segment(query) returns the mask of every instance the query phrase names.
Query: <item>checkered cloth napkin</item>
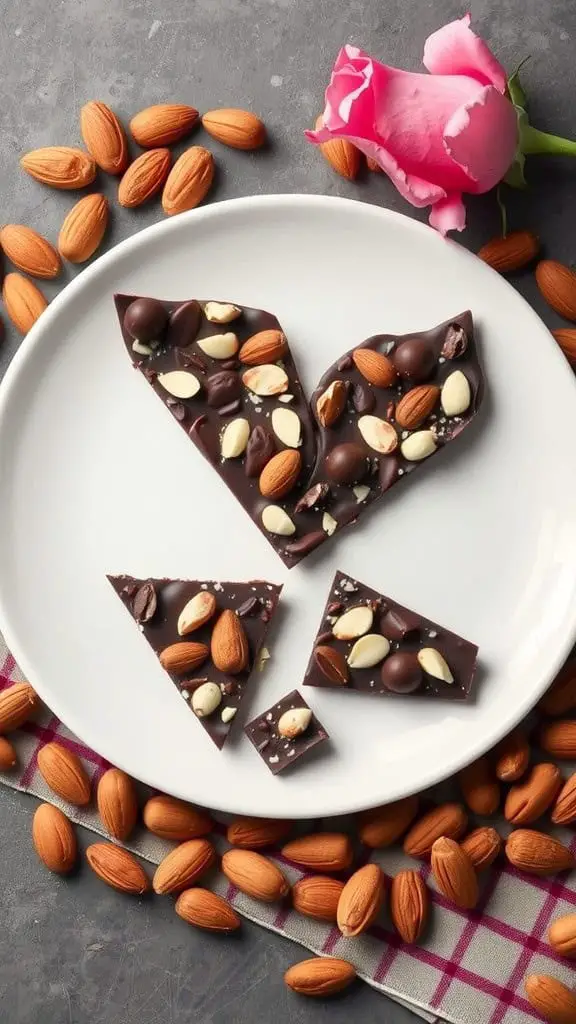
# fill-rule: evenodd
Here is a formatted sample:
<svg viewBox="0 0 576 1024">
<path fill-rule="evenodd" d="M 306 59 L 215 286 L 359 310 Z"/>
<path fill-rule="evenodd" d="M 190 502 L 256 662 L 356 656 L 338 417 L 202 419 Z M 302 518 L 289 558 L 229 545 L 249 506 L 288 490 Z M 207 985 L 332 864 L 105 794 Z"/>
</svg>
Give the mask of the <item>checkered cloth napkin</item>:
<svg viewBox="0 0 576 1024">
<path fill-rule="evenodd" d="M 547 879 L 524 876 L 506 863 L 481 875 L 482 889 L 480 902 L 473 912 L 459 911 L 435 890 L 428 865 L 416 864 L 398 849 L 366 852 L 364 858 L 377 860 L 388 877 L 407 867 L 417 866 L 431 888 L 433 910 L 425 941 L 415 946 L 405 945 L 397 936 L 386 918 L 358 939 L 344 939 L 335 927 L 302 917 L 290 909 L 263 905 L 240 893 L 221 876 L 208 883 L 228 899 L 242 915 L 305 946 L 317 954 L 335 955 L 352 961 L 364 980 L 428 1021 L 444 1020 L 461 1024 L 527 1024 L 540 1019 L 523 996 L 523 980 L 528 973 L 552 974 L 571 986 L 574 980 L 573 967 L 554 954 L 544 938 L 551 919 L 576 910 L 576 872 Z M 37 754 L 43 744 L 54 739 L 79 755 L 95 783 L 110 764 L 76 739 L 48 709 L 15 735 L 20 770 L 0 775 L 1 782 L 62 806 L 70 818 L 101 834 L 101 824 L 94 810 L 83 810 L 63 804 L 48 788 L 37 770 Z M 131 838 L 130 850 L 157 864 L 172 846 L 142 830 Z M 0 690 L 23 677 L 0 636 Z M 278 856 L 278 861 L 292 883 L 305 875 Z M 576 837 L 565 829 L 556 833 L 576 851 Z M 346 823 L 331 820 L 330 827 L 346 827 Z M 447 792 L 436 793 L 436 798 L 445 799 Z M 224 849 L 223 834 L 216 841 Z"/>
</svg>

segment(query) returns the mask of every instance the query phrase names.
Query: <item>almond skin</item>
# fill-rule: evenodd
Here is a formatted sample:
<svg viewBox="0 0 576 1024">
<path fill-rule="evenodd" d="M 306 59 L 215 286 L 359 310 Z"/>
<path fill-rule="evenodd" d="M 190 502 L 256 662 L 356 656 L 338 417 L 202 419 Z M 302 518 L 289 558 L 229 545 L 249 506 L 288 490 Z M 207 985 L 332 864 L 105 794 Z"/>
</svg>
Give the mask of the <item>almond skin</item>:
<svg viewBox="0 0 576 1024">
<path fill-rule="evenodd" d="M 204 644 L 191 641 L 181 641 L 173 644 L 163 650 L 159 656 L 160 663 L 165 670 L 171 673 L 180 674 L 187 672 L 199 667 L 207 658 L 209 654 L 208 647 Z"/>
<path fill-rule="evenodd" d="M 431 867 L 438 888 L 446 898 L 463 909 L 472 909 L 476 906 L 479 896 L 477 877 L 473 864 L 464 850 L 452 839 L 441 837 L 434 842 L 431 853 Z"/>
<path fill-rule="evenodd" d="M 554 824 L 559 825 L 566 825 L 576 823 L 576 773 L 573 773 L 565 783 L 557 797 L 554 807 L 551 813 L 551 819 Z"/>
<path fill-rule="evenodd" d="M 361 155 L 356 146 L 344 139 L 337 138 L 319 144 L 320 152 L 336 173 L 349 180 L 353 180 L 358 176 L 361 162 Z M 322 126 L 322 114 L 316 120 L 316 128 L 317 132 Z"/>
<path fill-rule="evenodd" d="M 338 905 L 344 886 L 344 882 L 322 875 L 314 875 L 303 878 L 292 886 L 292 902 L 295 910 L 304 915 L 322 921 L 336 922 Z"/>
<path fill-rule="evenodd" d="M 121 123 L 109 106 L 99 101 L 91 101 L 83 106 L 80 113 L 80 125 L 82 137 L 86 148 L 97 164 L 104 171 L 112 175 L 118 175 L 123 173 L 127 167 L 129 158 L 126 137 Z"/>
<path fill-rule="evenodd" d="M 385 887 L 385 878 L 379 866 L 375 864 L 367 864 L 354 873 L 346 883 L 339 900 L 337 911 L 337 924 L 342 934 L 346 937 L 354 937 L 367 930 L 377 917 L 384 901 Z"/>
<path fill-rule="evenodd" d="M 494 766 L 496 777 L 500 780 L 506 782 L 515 782 L 523 776 L 528 767 L 530 759 L 530 750 L 526 734 L 520 729 L 516 729 L 504 738 L 496 748 L 494 754 Z"/>
<path fill-rule="evenodd" d="M 230 609 L 225 609 L 221 614 L 216 623 L 212 632 L 210 653 L 215 666 L 222 672 L 234 675 L 242 671 L 247 667 L 249 659 L 249 650 L 247 637 L 238 615 Z"/>
<path fill-rule="evenodd" d="M 39 707 L 39 699 L 33 689 L 26 681 L 14 684 L 0 692 L 0 735 L 11 732 L 17 729 L 31 718 Z"/>
<path fill-rule="evenodd" d="M 180 844 L 165 857 L 158 866 L 153 878 L 153 889 L 158 894 L 171 894 L 180 892 L 194 884 L 216 861 L 216 852 L 210 841 L 201 837 Z"/>
<path fill-rule="evenodd" d="M 393 844 L 406 831 L 416 815 L 419 804 L 419 797 L 415 795 L 363 813 L 359 819 L 359 837 L 364 844 L 373 849 L 385 848 Z"/>
<path fill-rule="evenodd" d="M 80 149 L 75 148 L 54 146 L 38 149 L 25 154 L 20 161 L 21 167 L 32 177 L 42 183 L 58 189 L 66 190 L 82 188 L 92 183 L 96 176 L 96 164 L 92 157 Z"/>
<path fill-rule="evenodd" d="M 261 147 L 266 142 L 266 130 L 262 121 L 254 114 L 243 110 L 232 108 L 224 108 L 210 111 L 203 115 L 202 120 L 203 128 L 214 138 L 224 144 L 236 149 L 245 150 L 253 150 Z"/>
<path fill-rule="evenodd" d="M 541 728 L 539 735 L 539 744 L 541 748 L 558 760 L 576 760 L 576 720 L 561 720 L 548 723 Z"/>
<path fill-rule="evenodd" d="M 429 909 L 429 894 L 425 883 L 417 871 L 405 870 L 396 875 L 392 881 L 390 895 L 390 913 L 394 927 L 405 943 L 416 943 L 421 935 L 427 920 Z"/>
<path fill-rule="evenodd" d="M 247 849 L 258 849 L 276 844 L 286 838 L 292 829 L 293 823 L 288 820 L 275 820 L 244 817 L 237 819 L 228 825 L 227 832 L 227 839 L 230 844 L 237 847 Z"/>
<path fill-rule="evenodd" d="M 109 886 L 121 892 L 132 894 L 141 894 L 150 890 L 150 880 L 137 860 L 128 850 L 110 843 L 101 842 L 90 845 L 86 850 L 86 857 L 89 865 L 96 875 Z"/>
<path fill-rule="evenodd" d="M 150 150 L 142 154 L 128 167 L 119 184 L 118 191 L 118 203 L 125 208 L 135 208 L 147 202 L 161 190 L 168 176 L 171 162 L 171 155 L 168 149 L 163 148 Z"/>
<path fill-rule="evenodd" d="M 284 334 L 278 330 L 272 329 L 259 332 L 245 341 L 237 354 L 241 364 L 253 366 L 272 363 L 282 358 L 287 353 L 287 343 Z"/>
<path fill-rule="evenodd" d="M 272 861 L 260 854 L 252 851 L 237 849 L 226 851 L 222 859 L 222 870 L 231 883 L 247 895 L 265 902 L 275 902 L 286 896 L 290 888 L 286 879 L 280 870 Z"/>
<path fill-rule="evenodd" d="M 162 204 L 165 215 L 171 216 L 194 208 L 204 199 L 212 184 L 214 175 L 214 160 L 212 154 L 204 148 L 199 146 L 194 146 L 183 153 L 175 163 L 166 181 L 162 197 Z"/>
<path fill-rule="evenodd" d="M 538 239 L 531 231 L 515 231 L 503 237 L 494 237 L 479 250 L 478 255 L 484 262 L 502 274 L 511 272 L 525 267 L 537 257 L 540 248 Z"/>
<path fill-rule="evenodd" d="M 336 683 L 344 685 L 348 681 L 349 675 L 348 667 L 345 656 L 339 651 L 327 645 L 321 645 L 315 648 L 314 654 L 314 658 L 318 666 L 326 678 Z"/>
<path fill-rule="evenodd" d="M 6 311 L 11 321 L 22 334 L 27 334 L 49 304 L 43 294 L 32 281 L 18 273 L 10 273 L 5 276 L 3 285 L 2 296 Z"/>
<path fill-rule="evenodd" d="M 550 1024 L 573 1024 L 576 1020 L 576 995 L 555 977 L 531 974 L 525 980 L 525 989 L 528 1000 L 534 1009 Z"/>
<path fill-rule="evenodd" d="M 552 874 L 573 868 L 575 864 L 575 859 L 570 850 L 559 841 L 551 836 L 534 830 L 524 829 L 517 829 L 510 834 L 505 846 L 505 852 L 508 859 L 513 866 L 529 874 L 542 875 Z"/>
<path fill-rule="evenodd" d="M 539 707 L 545 714 L 554 717 L 565 714 L 576 707 L 576 660 L 571 660 L 564 666 L 540 702 Z"/>
<path fill-rule="evenodd" d="M 155 835 L 164 839 L 176 841 L 182 841 L 200 837 L 207 835 L 213 829 L 213 821 L 207 813 L 199 810 L 184 802 L 169 796 L 160 794 L 150 798 L 146 803 L 143 810 L 143 818 L 146 828 Z"/>
<path fill-rule="evenodd" d="M 461 791 L 467 805 L 475 814 L 486 816 L 494 814 L 500 804 L 500 788 L 494 777 L 491 766 L 487 758 L 482 757 L 470 764 L 459 773 L 459 779 Z"/>
<path fill-rule="evenodd" d="M 51 244 L 42 236 L 34 230 L 23 225 L 8 224 L 0 229 L 0 244 L 5 254 L 18 269 L 33 276 L 43 279 L 49 279 L 57 277 L 61 271 L 61 263 L 59 255 Z"/>
<path fill-rule="evenodd" d="M 82 198 L 68 213 L 61 227 L 58 239 L 58 249 L 63 257 L 73 263 L 81 263 L 86 261 L 92 256 L 99 246 L 105 233 L 108 221 L 109 211 L 108 199 L 102 194 L 90 194 Z"/>
<path fill-rule="evenodd" d="M 570 959 L 576 959 L 576 913 L 572 913 L 558 918 L 550 925 L 548 932 L 548 939 L 555 952 Z"/>
<path fill-rule="evenodd" d="M 302 459 L 299 451 L 295 449 L 285 449 L 273 456 L 263 469 L 259 479 L 259 487 L 261 495 L 275 500 L 281 498 L 290 492 L 296 484 L 302 468 Z"/>
<path fill-rule="evenodd" d="M 386 388 L 392 386 L 396 379 L 396 370 L 392 362 L 383 354 L 367 348 L 359 348 L 352 352 L 352 359 L 357 369 L 368 382 L 379 388 Z"/>
<path fill-rule="evenodd" d="M 72 824 L 60 809 L 50 804 L 44 803 L 39 806 L 34 814 L 32 830 L 33 845 L 39 858 L 50 871 L 61 874 L 66 874 L 74 867 L 77 857 L 77 845 L 75 833 Z"/>
<path fill-rule="evenodd" d="M 405 854 L 415 857 L 424 857 L 430 854 L 434 842 L 442 836 L 457 840 L 464 832 L 468 823 L 467 815 L 462 806 L 454 803 L 447 803 L 434 808 L 426 814 L 412 826 L 405 838 L 403 846 Z"/>
<path fill-rule="evenodd" d="M 136 793 L 133 781 L 127 774 L 116 768 L 111 768 L 102 775 L 97 786 L 97 804 L 100 817 L 104 826 L 110 835 L 122 841 L 127 839 L 135 826 L 138 814 L 138 805 Z"/>
<path fill-rule="evenodd" d="M 557 766 L 551 763 L 537 764 L 525 779 L 511 787 L 506 799 L 504 811 L 506 820 L 516 825 L 531 824 L 539 818 L 555 800 L 562 785 L 562 777 Z"/>
<path fill-rule="evenodd" d="M 224 933 L 230 933 L 240 928 L 241 922 L 239 917 L 226 900 L 209 890 L 195 887 L 181 893 L 175 905 L 176 913 L 189 924 L 210 931 Z"/>
<path fill-rule="evenodd" d="M 48 786 L 65 800 L 77 806 L 86 806 L 90 801 L 90 781 L 80 760 L 76 754 L 55 742 L 49 742 L 42 747 L 38 753 L 37 761 L 39 771 Z"/>
<path fill-rule="evenodd" d="M 576 275 L 571 269 L 557 261 L 545 260 L 539 263 L 535 271 L 537 284 L 544 298 L 551 307 L 562 316 L 571 321 L 576 321 Z"/>
<path fill-rule="evenodd" d="M 414 429 L 420 426 L 433 411 L 440 396 L 440 389 L 434 385 L 425 384 L 413 388 L 404 394 L 396 406 L 395 415 L 396 423 L 403 429 Z"/>
<path fill-rule="evenodd" d="M 339 992 L 348 987 L 355 980 L 356 972 L 352 964 L 342 959 L 317 957 L 302 961 L 288 969 L 284 976 L 284 980 L 287 986 L 299 994 L 311 997 L 319 997 L 323 998 Z"/>
<path fill-rule="evenodd" d="M 553 336 L 562 350 L 567 359 L 572 366 L 576 366 L 576 329 L 572 328 L 565 328 L 552 331 Z"/>
<path fill-rule="evenodd" d="M 6 772 L 9 771 L 17 765 L 17 757 L 15 749 L 9 741 L 4 737 L 0 736 L 0 771 Z"/>
<path fill-rule="evenodd" d="M 129 125 L 131 133 L 137 143 L 146 148 L 168 146 L 189 134 L 197 123 L 199 115 L 197 110 L 190 106 L 179 104 L 158 104 L 144 109 L 134 116 Z"/>
<path fill-rule="evenodd" d="M 293 840 L 282 848 L 282 854 L 288 859 L 302 867 L 315 871 L 340 871 L 349 868 L 352 862 L 353 854 L 352 845 L 349 837 L 342 833 L 317 833 Z"/>
<path fill-rule="evenodd" d="M 470 833 L 460 844 L 463 850 L 467 854 L 476 870 L 481 871 L 491 865 L 498 855 L 502 847 L 502 840 L 496 829 L 489 827 L 481 827 Z"/>
</svg>

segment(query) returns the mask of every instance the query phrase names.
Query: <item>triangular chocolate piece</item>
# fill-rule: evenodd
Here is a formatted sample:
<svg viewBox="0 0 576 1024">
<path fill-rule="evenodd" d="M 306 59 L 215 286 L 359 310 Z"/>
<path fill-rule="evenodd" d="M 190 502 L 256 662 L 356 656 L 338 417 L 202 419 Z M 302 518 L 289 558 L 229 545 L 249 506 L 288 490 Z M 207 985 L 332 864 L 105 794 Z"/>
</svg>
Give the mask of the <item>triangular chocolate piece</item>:
<svg viewBox="0 0 576 1024">
<path fill-rule="evenodd" d="M 221 749 L 234 723 L 237 711 L 259 657 L 282 587 L 259 580 L 244 582 L 223 582 L 170 579 L 140 579 L 125 575 L 109 576 L 109 581 L 154 651 L 163 667 L 214 743 Z"/>
</svg>

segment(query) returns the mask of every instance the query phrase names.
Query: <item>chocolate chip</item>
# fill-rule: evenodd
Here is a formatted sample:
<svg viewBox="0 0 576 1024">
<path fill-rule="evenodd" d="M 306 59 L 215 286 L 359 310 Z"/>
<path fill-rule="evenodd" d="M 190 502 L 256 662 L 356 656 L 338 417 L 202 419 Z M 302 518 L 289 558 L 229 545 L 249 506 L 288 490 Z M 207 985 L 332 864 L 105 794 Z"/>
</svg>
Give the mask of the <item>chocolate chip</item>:
<svg viewBox="0 0 576 1024">
<path fill-rule="evenodd" d="M 462 326 L 456 323 L 452 323 L 447 329 L 441 353 L 443 357 L 449 360 L 459 358 L 466 351 L 468 344 L 468 337 Z"/>
<path fill-rule="evenodd" d="M 270 431 L 260 424 L 255 426 L 250 435 L 246 449 L 245 462 L 245 472 L 248 477 L 255 477 L 259 475 L 275 453 L 276 449 L 274 438 Z"/>
<path fill-rule="evenodd" d="M 303 512 L 315 508 L 320 507 L 329 495 L 330 491 L 328 484 L 321 482 L 310 488 L 298 501 L 294 509 L 295 513 Z"/>
<path fill-rule="evenodd" d="M 238 363 L 237 359 L 233 358 L 234 359 L 229 359 L 222 362 L 221 365 L 223 370 L 233 370 L 238 368 Z"/>
<path fill-rule="evenodd" d="M 385 456 L 381 459 L 379 469 L 379 482 L 382 492 L 384 492 L 391 487 L 398 477 L 399 461 L 394 454 L 389 456 Z"/>
<path fill-rule="evenodd" d="M 307 533 L 297 540 L 286 545 L 285 550 L 287 554 L 295 556 L 303 556 L 309 553 L 326 540 L 327 534 L 322 530 Z"/>
<path fill-rule="evenodd" d="M 143 297 L 135 300 L 127 307 L 123 322 L 124 329 L 131 337 L 143 343 L 159 340 L 162 336 L 168 320 L 168 314 L 163 304 L 154 298 Z"/>
<path fill-rule="evenodd" d="M 344 606 L 342 602 L 336 601 L 338 602 L 331 602 L 328 606 L 326 610 L 328 615 L 337 615 L 342 611 Z"/>
<path fill-rule="evenodd" d="M 353 386 L 352 395 L 352 401 L 355 411 L 359 414 L 368 414 L 373 410 L 375 403 L 375 396 L 369 386 L 362 383 L 358 383 Z"/>
<path fill-rule="evenodd" d="M 214 463 L 218 458 L 218 452 L 216 449 L 216 439 L 205 437 L 206 431 L 202 432 L 202 428 L 207 425 L 207 418 L 205 414 L 198 416 L 189 429 L 188 433 L 209 461 Z"/>
<path fill-rule="evenodd" d="M 225 683 L 221 684 L 221 692 L 227 696 L 231 696 L 235 695 L 238 691 L 238 685 L 236 681 L 232 679 L 228 679 Z"/>
<path fill-rule="evenodd" d="M 354 442 L 344 442 L 331 450 L 326 457 L 324 463 L 327 475 L 334 482 L 340 484 L 353 484 L 362 480 L 366 475 L 369 469 L 369 461 L 362 447 Z"/>
<path fill-rule="evenodd" d="M 410 693 L 418 689 L 422 681 L 422 672 L 416 654 L 412 652 L 397 652 L 388 656 L 383 663 L 381 671 L 381 679 L 386 689 L 396 693 Z"/>
<path fill-rule="evenodd" d="M 183 422 L 186 418 L 187 414 L 187 410 L 183 403 L 169 397 L 166 401 L 166 405 L 168 406 L 175 417 L 179 422 Z"/>
<path fill-rule="evenodd" d="M 152 583 L 148 582 L 139 587 L 133 598 L 132 607 L 133 614 L 136 620 L 140 623 L 148 623 L 153 617 L 157 608 L 157 600 L 155 588 Z"/>
<path fill-rule="evenodd" d="M 207 394 L 207 403 L 210 407 L 219 408 L 227 405 L 239 398 L 241 391 L 241 383 L 238 374 L 229 370 L 222 370 L 209 376 L 205 383 Z"/>
<path fill-rule="evenodd" d="M 183 367 L 193 369 L 203 374 L 207 373 L 207 367 L 203 360 L 195 353 L 183 348 L 177 348 L 175 351 L 176 362 Z"/>
<path fill-rule="evenodd" d="M 236 613 L 240 618 L 247 617 L 255 613 L 260 607 L 260 600 L 256 597 L 249 597 L 237 608 Z"/>
<path fill-rule="evenodd" d="M 328 643 L 334 639 L 332 630 L 328 630 L 323 632 L 318 635 L 316 641 L 317 645 L 324 645 Z"/>
<path fill-rule="evenodd" d="M 199 303 L 194 299 L 180 304 L 171 314 L 167 334 L 167 344 L 172 347 L 183 348 L 190 346 L 195 340 L 200 326 L 202 311 Z"/>
<path fill-rule="evenodd" d="M 147 367 L 143 369 L 143 373 L 147 380 L 153 385 L 156 381 L 158 376 L 157 372 Z"/>
<path fill-rule="evenodd" d="M 392 609 L 384 614 L 380 621 L 380 630 L 385 637 L 391 641 L 399 641 L 415 634 L 419 629 L 420 625 L 420 621 L 417 616 L 408 612 L 402 613 L 396 610 Z"/>
<path fill-rule="evenodd" d="M 345 355 L 340 361 L 337 365 L 338 371 L 343 372 L 348 370 L 352 368 L 353 363 L 352 359 L 350 355 Z"/>
<path fill-rule="evenodd" d="M 426 380 L 433 371 L 436 361 L 435 355 L 431 346 L 422 339 L 414 337 L 402 342 L 393 353 L 392 360 L 398 372 L 402 378 L 413 382 L 421 382 Z"/>
<path fill-rule="evenodd" d="M 181 691 L 186 690 L 192 693 L 202 685 L 209 681 L 207 677 L 196 677 L 191 679 L 179 681 L 177 684 Z"/>
<path fill-rule="evenodd" d="M 218 409 L 218 415 L 222 417 L 233 415 L 240 411 L 241 407 L 241 399 L 236 399 L 236 400 Z"/>
</svg>

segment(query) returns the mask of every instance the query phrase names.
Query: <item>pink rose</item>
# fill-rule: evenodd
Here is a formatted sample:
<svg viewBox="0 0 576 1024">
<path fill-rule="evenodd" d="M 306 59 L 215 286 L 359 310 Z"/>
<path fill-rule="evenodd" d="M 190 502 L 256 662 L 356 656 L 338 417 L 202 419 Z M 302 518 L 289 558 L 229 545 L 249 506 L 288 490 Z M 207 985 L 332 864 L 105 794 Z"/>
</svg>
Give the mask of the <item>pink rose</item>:
<svg viewBox="0 0 576 1024">
<path fill-rule="evenodd" d="M 327 91 L 322 128 L 305 133 L 316 144 L 338 137 L 346 138 L 379 164 L 404 198 L 418 208 L 431 206 L 430 223 L 442 233 L 465 228 L 463 193 L 485 193 L 501 181 L 514 161 L 519 136 L 517 111 L 506 94 L 506 73 L 486 44 L 469 29 L 469 15 L 437 31 L 426 40 L 423 62 L 430 74 L 414 74 L 384 65 L 352 45 L 345 46 L 338 55 Z"/>
</svg>

